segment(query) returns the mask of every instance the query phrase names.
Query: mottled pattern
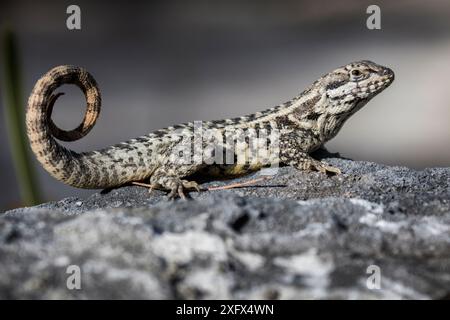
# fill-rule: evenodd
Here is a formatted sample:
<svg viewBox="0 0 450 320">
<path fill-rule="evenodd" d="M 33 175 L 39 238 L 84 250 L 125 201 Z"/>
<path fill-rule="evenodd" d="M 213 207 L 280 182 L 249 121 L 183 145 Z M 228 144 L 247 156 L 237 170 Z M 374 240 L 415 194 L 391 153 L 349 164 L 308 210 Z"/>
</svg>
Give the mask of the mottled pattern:
<svg viewBox="0 0 450 320">
<path fill-rule="evenodd" d="M 84 69 L 72 66 L 60 66 L 52 69 L 37 82 L 29 98 L 26 120 L 28 134 L 31 146 L 39 161 L 52 176 L 69 185 L 82 188 L 104 188 L 118 186 L 129 182 L 149 179 L 152 186 L 169 190 L 171 197 L 184 196 L 184 189 L 199 189 L 195 182 L 182 179 L 196 173 L 216 175 L 240 175 L 259 169 L 264 166 L 284 164 L 293 166 L 301 170 L 317 170 L 324 173 L 329 172 L 339 174 L 340 170 L 310 157 L 310 153 L 335 136 L 348 118 L 366 104 L 370 99 L 390 85 L 395 77 L 392 70 L 369 61 L 361 61 L 348 64 L 322 76 L 301 94 L 289 101 L 271 109 L 238 118 L 204 122 L 197 128 L 195 123 L 182 124 L 158 130 L 144 136 L 100 150 L 86 153 L 77 153 L 67 149 L 56 142 L 55 138 L 64 141 L 73 141 L 81 138 L 88 133 L 95 123 L 100 111 L 101 99 L 97 84 L 91 75 Z M 80 125 L 72 131 L 60 130 L 51 119 L 53 106 L 60 93 L 54 93 L 58 87 L 69 82 L 81 88 L 86 96 L 87 106 L 85 117 Z M 265 139 L 268 147 L 276 147 L 277 154 L 265 154 L 256 161 L 251 156 L 259 146 L 253 142 L 264 133 L 269 137 Z M 234 162 L 225 164 L 215 161 L 218 149 Z M 277 141 L 270 137 L 270 133 L 279 133 Z M 183 161 L 181 154 L 190 156 L 191 161 Z M 199 161 L 195 161 L 199 150 L 203 156 Z"/>
</svg>

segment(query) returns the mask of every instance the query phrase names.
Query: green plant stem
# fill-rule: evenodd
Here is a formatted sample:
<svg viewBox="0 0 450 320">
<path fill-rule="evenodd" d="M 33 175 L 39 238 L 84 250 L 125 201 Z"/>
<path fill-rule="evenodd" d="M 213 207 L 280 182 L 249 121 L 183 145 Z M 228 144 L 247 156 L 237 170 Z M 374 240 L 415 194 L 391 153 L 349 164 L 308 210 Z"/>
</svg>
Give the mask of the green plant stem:
<svg viewBox="0 0 450 320">
<path fill-rule="evenodd" d="M 28 141 L 25 130 L 24 103 L 23 103 L 19 61 L 15 37 L 13 33 L 9 28 L 5 28 L 2 35 L 3 55 L 3 94 L 5 118 L 5 122 L 8 134 L 9 142 L 17 179 L 20 190 L 22 201 L 24 205 L 33 205 L 40 202 L 39 190 L 36 181 L 36 175 L 29 156 Z"/>
</svg>

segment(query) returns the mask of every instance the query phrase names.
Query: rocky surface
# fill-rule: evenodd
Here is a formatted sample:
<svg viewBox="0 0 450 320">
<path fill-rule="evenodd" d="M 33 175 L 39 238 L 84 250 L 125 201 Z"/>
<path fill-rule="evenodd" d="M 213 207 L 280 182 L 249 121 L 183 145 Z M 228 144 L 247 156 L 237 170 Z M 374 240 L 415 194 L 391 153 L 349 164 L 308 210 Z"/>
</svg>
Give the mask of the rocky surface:
<svg viewBox="0 0 450 320">
<path fill-rule="evenodd" d="M 162 192 L 154 191 L 150 196 L 145 188 L 131 186 L 97 193 L 86 199 L 70 198 L 30 208 L 17 209 L 0 215 L 0 298 L 123 298 L 156 299 L 188 298 L 199 299 L 297 299 L 302 298 L 375 299 L 450 299 L 450 168 L 431 168 L 421 171 L 330 157 L 325 160 L 342 169 L 344 175 L 327 177 L 318 173 L 304 173 L 288 167 L 280 168 L 274 176 L 255 185 L 236 189 L 192 193 L 192 200 L 167 202 Z M 81 289 L 68 290 L 66 282 L 75 283 L 70 265 L 79 266 Z M 220 185 L 259 177 L 257 173 L 234 181 L 210 182 L 204 185 Z M 377 284 L 373 274 L 381 274 L 379 290 L 367 284 Z"/>
</svg>

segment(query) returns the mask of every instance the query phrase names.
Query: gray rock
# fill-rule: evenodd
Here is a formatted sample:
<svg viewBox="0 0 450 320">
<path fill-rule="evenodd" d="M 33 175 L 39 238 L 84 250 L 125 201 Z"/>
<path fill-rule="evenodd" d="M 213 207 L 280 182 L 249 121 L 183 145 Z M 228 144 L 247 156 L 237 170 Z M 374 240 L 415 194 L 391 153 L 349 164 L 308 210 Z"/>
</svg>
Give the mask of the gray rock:
<svg viewBox="0 0 450 320">
<path fill-rule="evenodd" d="M 325 160 L 342 169 L 344 175 L 327 177 L 318 173 L 304 173 L 289 167 L 280 168 L 274 176 L 255 185 L 234 189 L 192 193 L 192 200 L 167 202 L 162 192 L 156 190 L 150 195 L 145 188 L 130 186 L 98 193 L 86 199 L 70 198 L 33 207 L 13 210 L 0 216 L 0 298 L 38 298 L 42 299 L 105 298 L 169 299 L 174 298 L 213 299 L 270 299 L 327 298 L 350 299 L 442 299 L 450 297 L 450 168 L 430 168 L 421 171 L 330 157 Z M 73 283 L 73 271 L 66 269 L 71 265 L 79 266 L 81 289 L 68 290 L 66 282 Z M 257 173 L 239 179 L 217 182 L 206 182 L 205 186 L 226 184 L 258 178 Z M 369 286 L 375 283 L 373 274 L 380 270 L 380 289 Z"/>
</svg>

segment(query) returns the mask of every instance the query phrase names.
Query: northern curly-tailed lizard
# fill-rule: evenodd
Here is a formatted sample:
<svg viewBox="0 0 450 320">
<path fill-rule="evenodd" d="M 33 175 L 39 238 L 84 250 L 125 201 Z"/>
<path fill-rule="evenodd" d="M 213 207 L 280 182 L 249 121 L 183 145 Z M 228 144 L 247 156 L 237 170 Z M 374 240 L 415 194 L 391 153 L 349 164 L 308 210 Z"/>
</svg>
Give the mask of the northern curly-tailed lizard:
<svg viewBox="0 0 450 320">
<path fill-rule="evenodd" d="M 59 66 L 52 69 L 38 80 L 29 98 L 26 119 L 27 131 L 32 149 L 43 167 L 55 178 L 71 186 L 82 188 L 108 188 L 136 181 L 148 180 L 152 186 L 168 190 L 170 197 L 183 196 L 186 189 L 199 189 L 198 183 L 184 179 L 195 173 L 218 175 L 241 175 L 261 168 L 268 165 L 281 164 L 293 166 L 300 170 L 315 170 L 339 174 L 340 170 L 312 158 L 310 154 L 336 135 L 346 120 L 365 105 L 369 100 L 389 86 L 395 80 L 392 69 L 367 61 L 358 61 L 340 67 L 321 77 L 299 95 L 281 105 L 249 115 L 231 119 L 203 122 L 198 126 L 193 122 L 173 126 L 97 151 L 78 153 L 64 147 L 55 140 L 72 141 L 82 138 L 92 129 L 100 112 L 101 98 L 96 82 L 86 70 L 73 66 Z M 59 129 L 51 119 L 53 105 L 61 93 L 54 93 L 62 84 L 75 84 L 84 92 L 87 102 L 87 109 L 82 123 L 75 130 L 67 131 Z M 263 130 L 267 148 L 277 144 L 276 154 L 264 155 L 257 159 L 250 159 L 252 140 L 259 139 Z M 218 152 L 227 153 L 229 162 L 214 161 Z"/>
</svg>

